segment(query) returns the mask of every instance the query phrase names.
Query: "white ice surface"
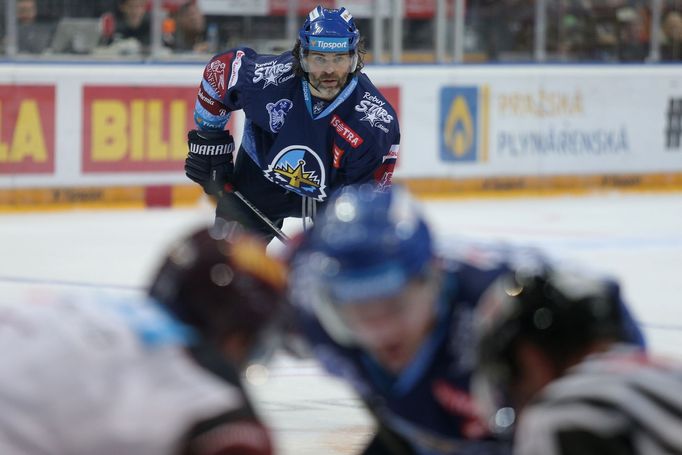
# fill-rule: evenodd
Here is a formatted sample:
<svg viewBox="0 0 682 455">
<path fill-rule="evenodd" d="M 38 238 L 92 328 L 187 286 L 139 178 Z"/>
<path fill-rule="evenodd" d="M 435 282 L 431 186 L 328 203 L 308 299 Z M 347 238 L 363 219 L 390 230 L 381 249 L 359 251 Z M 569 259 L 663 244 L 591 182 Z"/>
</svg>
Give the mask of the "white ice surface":
<svg viewBox="0 0 682 455">
<path fill-rule="evenodd" d="M 439 238 L 446 244 L 458 236 L 539 246 L 561 257 L 572 259 L 620 278 L 636 317 L 643 325 L 651 350 L 665 355 L 682 358 L 682 194 L 667 195 L 606 195 L 579 197 L 445 201 L 429 202 L 424 206 Z M 206 203 L 200 207 L 183 210 L 101 211 L 0 215 L 0 298 L 9 299 L 23 289 L 77 289 L 103 286 L 110 293 L 137 292 L 147 281 L 161 254 L 171 241 L 195 226 L 211 222 L 213 215 L 210 207 Z M 280 357 L 271 367 L 269 380 L 263 385 L 250 387 L 258 408 L 273 428 L 278 447 L 286 454 L 353 453 L 371 432 L 369 421 L 345 386 L 327 377 L 311 362 L 302 362 Z M 298 230 L 300 221 L 285 225 L 288 231 Z"/>
</svg>

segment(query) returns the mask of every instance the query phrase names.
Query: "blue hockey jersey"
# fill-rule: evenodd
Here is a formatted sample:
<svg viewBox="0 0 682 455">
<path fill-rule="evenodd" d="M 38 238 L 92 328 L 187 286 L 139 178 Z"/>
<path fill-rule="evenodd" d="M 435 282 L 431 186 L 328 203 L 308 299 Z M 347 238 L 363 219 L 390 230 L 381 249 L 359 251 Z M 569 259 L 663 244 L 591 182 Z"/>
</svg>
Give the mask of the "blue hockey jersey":
<svg viewBox="0 0 682 455">
<path fill-rule="evenodd" d="M 470 392 L 470 382 L 475 363 L 473 316 L 479 298 L 498 276 L 521 265 L 543 264 L 548 259 L 532 248 L 492 246 L 474 243 L 459 243 L 454 250 L 442 255 L 442 287 L 437 304 L 437 319 L 432 331 L 408 366 L 397 376 L 392 376 L 359 347 L 342 345 L 336 342 L 323 327 L 314 310 L 315 303 L 308 298 L 304 276 L 294 277 L 292 295 L 298 313 L 302 331 L 309 342 L 315 355 L 327 371 L 348 381 L 380 422 L 404 438 L 418 455 L 471 454 L 488 455 L 509 453 L 507 443 L 492 440 L 485 425 L 481 422 Z M 641 334 L 626 310 L 628 329 L 633 342 L 643 344 Z"/>
<path fill-rule="evenodd" d="M 290 51 L 277 56 L 261 55 L 249 48 L 239 48 L 217 55 L 206 65 L 195 106 L 194 118 L 198 129 L 224 129 L 232 111 L 244 109 L 245 121 L 240 153 L 246 153 L 261 170 L 264 178 L 291 192 L 322 202 L 337 188 L 353 183 L 376 182 L 380 189 L 388 189 L 398 154 L 400 135 L 396 112 L 365 74 L 359 72 L 351 76 L 348 83 L 335 99 L 328 102 L 312 97 L 304 78 L 296 74 L 296 64 Z"/>
</svg>

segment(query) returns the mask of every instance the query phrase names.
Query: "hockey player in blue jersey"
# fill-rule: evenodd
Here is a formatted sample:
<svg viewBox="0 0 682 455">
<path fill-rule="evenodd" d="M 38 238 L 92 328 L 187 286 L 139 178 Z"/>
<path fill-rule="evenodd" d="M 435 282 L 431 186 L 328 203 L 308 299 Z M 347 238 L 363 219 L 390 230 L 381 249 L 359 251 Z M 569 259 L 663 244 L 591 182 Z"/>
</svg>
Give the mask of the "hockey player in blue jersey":
<svg viewBox="0 0 682 455">
<path fill-rule="evenodd" d="M 290 294 L 299 316 L 301 331 L 310 344 L 314 354 L 327 370 L 349 382 L 376 418 L 379 431 L 364 453 L 465 454 L 489 454 L 508 453 L 506 443 L 492 438 L 470 394 L 470 378 L 475 365 L 472 318 L 479 298 L 494 280 L 513 266 L 538 264 L 546 260 L 536 250 L 525 248 L 496 248 L 458 242 L 456 250 L 448 258 L 434 251 L 428 227 L 417 206 L 402 188 L 394 187 L 390 193 L 378 193 L 363 186 L 349 186 L 340 191 L 327 205 L 311 230 L 303 234 L 291 253 Z M 639 330 L 629 320 L 630 339 L 640 341 Z"/>
<path fill-rule="evenodd" d="M 196 126 L 188 135 L 189 151 L 185 165 L 186 176 L 203 186 L 206 193 L 219 196 L 216 214 L 218 218 L 237 222 L 272 239 L 272 231 L 229 191 L 234 187 L 269 219 L 281 227 L 284 218 L 312 216 L 318 203 L 323 203 L 333 191 L 348 184 L 372 182 L 381 190 L 389 187 L 399 148 L 400 134 L 396 112 L 362 71 L 364 47 L 352 16 L 345 8 L 327 9 L 318 6 L 309 13 L 293 49 L 280 55 L 260 55 L 248 48 L 237 48 L 214 56 L 206 66 L 199 89 L 194 115 Z M 229 132 L 224 129 L 232 112 L 241 109 L 246 113 L 241 147 L 233 162 L 234 142 Z"/>
</svg>

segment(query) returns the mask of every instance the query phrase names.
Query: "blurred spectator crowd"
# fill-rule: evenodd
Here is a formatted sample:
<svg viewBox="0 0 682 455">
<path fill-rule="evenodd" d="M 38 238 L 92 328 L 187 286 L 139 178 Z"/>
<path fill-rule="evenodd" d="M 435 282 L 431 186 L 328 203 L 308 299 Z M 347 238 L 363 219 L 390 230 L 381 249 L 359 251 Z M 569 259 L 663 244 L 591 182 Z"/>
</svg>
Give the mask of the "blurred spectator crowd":
<svg viewBox="0 0 682 455">
<path fill-rule="evenodd" d="M 618 61 L 631 62 L 644 61 L 649 57 L 652 21 L 652 0 L 547 0 L 546 47 L 549 61 Z M 526 60 L 533 48 L 535 27 L 535 0 L 475 0 L 470 3 L 469 17 L 478 49 L 483 52 L 486 60 Z M 660 23 L 661 60 L 682 60 L 682 0 L 662 0 L 662 19 Z"/>
<path fill-rule="evenodd" d="M 17 39 L 16 50 L 19 55 L 34 55 L 147 56 L 152 48 L 151 0 L 16 0 Z M 648 59 L 650 51 L 652 0 L 547 0 L 546 41 L 547 59 L 551 61 L 581 61 L 642 62 Z M 286 35 L 286 18 L 281 16 L 212 16 L 204 14 L 197 0 L 162 0 L 161 54 L 176 57 L 183 55 L 204 57 L 209 54 L 238 45 L 252 46 L 261 52 L 279 52 L 285 49 L 267 48 L 267 43 L 282 42 Z M 468 61 L 530 61 L 533 57 L 535 29 L 535 0 L 468 0 L 466 6 L 465 56 Z M 682 61 L 682 0 L 663 0 L 663 9 L 659 26 L 661 61 Z M 403 61 L 434 61 L 434 18 L 421 19 L 404 19 Z M 7 52 L 5 7 L 0 9 L 0 55 Z M 357 22 L 367 41 L 367 47 L 371 50 L 371 19 L 358 18 Z M 385 42 L 391 37 L 385 26 Z"/>
<path fill-rule="evenodd" d="M 39 54 L 43 55 L 80 54 L 107 56 L 143 56 L 149 54 L 152 40 L 151 0 L 16 0 L 17 32 L 16 48 L 19 54 Z M 221 43 L 217 24 L 208 23 L 196 0 L 162 0 L 162 32 L 161 49 L 166 54 L 217 52 Z M 7 45 L 5 9 L 0 11 L 0 48 L 4 52 Z"/>
</svg>

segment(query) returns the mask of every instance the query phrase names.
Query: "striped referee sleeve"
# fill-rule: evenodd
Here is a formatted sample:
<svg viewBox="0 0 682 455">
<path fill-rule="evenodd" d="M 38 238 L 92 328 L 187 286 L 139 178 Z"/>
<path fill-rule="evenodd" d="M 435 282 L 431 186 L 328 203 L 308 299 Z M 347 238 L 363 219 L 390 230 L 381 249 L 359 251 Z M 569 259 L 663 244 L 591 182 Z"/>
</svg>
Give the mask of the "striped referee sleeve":
<svg viewBox="0 0 682 455">
<path fill-rule="evenodd" d="M 682 370 L 641 362 L 619 362 L 610 357 L 603 360 L 591 360 L 571 373 L 549 385 L 536 402 L 532 403 L 522 414 L 517 428 L 514 455 L 659 455 L 682 454 Z"/>
</svg>

